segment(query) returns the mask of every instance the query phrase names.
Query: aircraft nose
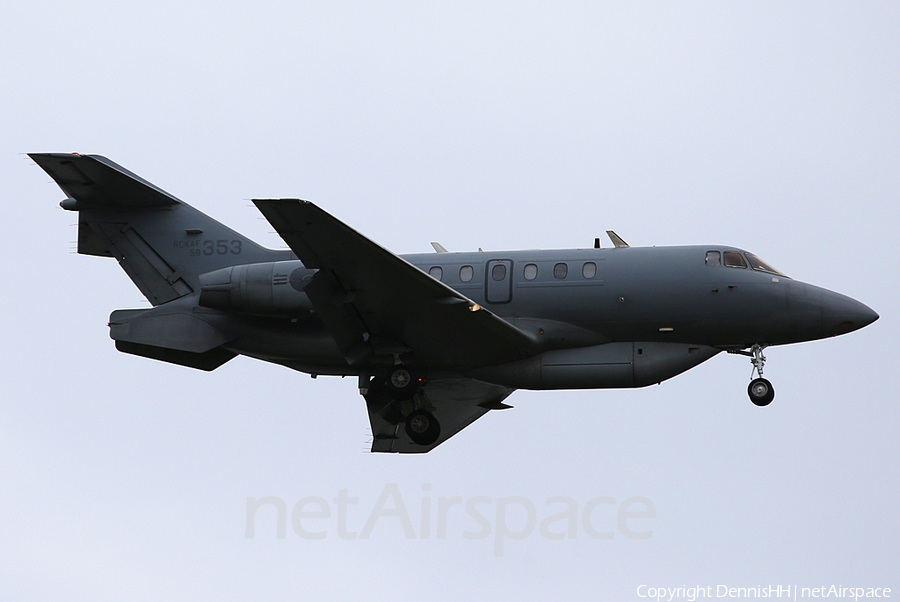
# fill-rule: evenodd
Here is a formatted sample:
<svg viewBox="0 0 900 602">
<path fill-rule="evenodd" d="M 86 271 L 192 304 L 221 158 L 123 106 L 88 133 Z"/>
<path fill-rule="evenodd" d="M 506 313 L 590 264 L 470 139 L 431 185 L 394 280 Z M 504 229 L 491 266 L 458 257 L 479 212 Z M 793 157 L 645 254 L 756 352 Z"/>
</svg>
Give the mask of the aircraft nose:
<svg viewBox="0 0 900 602">
<path fill-rule="evenodd" d="M 864 304 L 849 297 L 830 291 L 823 291 L 822 305 L 824 326 L 829 335 L 838 335 L 854 331 L 862 328 L 877 320 L 880 315 Z"/>
</svg>

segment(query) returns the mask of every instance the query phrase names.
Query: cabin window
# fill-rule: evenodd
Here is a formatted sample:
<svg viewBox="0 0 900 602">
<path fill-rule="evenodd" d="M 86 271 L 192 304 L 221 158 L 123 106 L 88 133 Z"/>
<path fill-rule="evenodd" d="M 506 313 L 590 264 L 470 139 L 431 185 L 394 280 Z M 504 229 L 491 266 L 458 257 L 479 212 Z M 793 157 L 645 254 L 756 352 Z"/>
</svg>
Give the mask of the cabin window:
<svg viewBox="0 0 900 602">
<path fill-rule="evenodd" d="M 705 263 L 709 266 L 719 266 L 721 263 L 721 256 L 719 251 L 707 251 Z"/>
<path fill-rule="evenodd" d="M 506 265 L 499 263 L 494 265 L 491 271 L 491 276 L 494 281 L 501 281 L 506 278 L 507 270 Z"/>
<path fill-rule="evenodd" d="M 568 267 L 566 263 L 557 263 L 554 267 L 553 272 L 554 278 L 559 279 L 565 279 L 568 271 Z"/>
<path fill-rule="evenodd" d="M 439 266 L 435 266 L 430 268 L 429 273 L 432 277 L 438 280 L 442 280 L 442 268 Z"/>
<path fill-rule="evenodd" d="M 742 268 L 746 268 L 747 264 L 743 257 L 739 252 L 735 251 L 725 251 L 723 255 L 724 255 L 724 265 L 727 267 Z"/>
<path fill-rule="evenodd" d="M 526 280 L 534 280 L 537 276 L 538 272 L 538 268 L 536 264 L 528 264 L 524 266 L 524 271 L 523 275 Z"/>
<path fill-rule="evenodd" d="M 474 270 L 472 266 L 466 265 L 460 268 L 459 275 L 460 281 L 464 282 L 468 282 L 472 280 L 474 275 Z"/>
<path fill-rule="evenodd" d="M 597 267 L 595 263 L 591 262 L 586 262 L 583 266 L 582 274 L 585 279 L 591 279 L 595 276 L 597 271 Z"/>
</svg>

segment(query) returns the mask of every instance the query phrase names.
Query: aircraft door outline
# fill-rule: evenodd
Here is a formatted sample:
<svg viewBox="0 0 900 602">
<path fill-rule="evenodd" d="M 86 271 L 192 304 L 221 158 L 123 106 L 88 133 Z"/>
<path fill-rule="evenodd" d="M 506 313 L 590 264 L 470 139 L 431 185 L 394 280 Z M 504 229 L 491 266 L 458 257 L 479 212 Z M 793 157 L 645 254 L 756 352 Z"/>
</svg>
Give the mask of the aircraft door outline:
<svg viewBox="0 0 900 602">
<path fill-rule="evenodd" d="M 511 302 L 512 286 L 512 274 L 513 264 L 512 260 L 498 259 L 487 261 L 485 275 L 485 298 L 488 303 L 495 304 L 502 304 Z"/>
</svg>

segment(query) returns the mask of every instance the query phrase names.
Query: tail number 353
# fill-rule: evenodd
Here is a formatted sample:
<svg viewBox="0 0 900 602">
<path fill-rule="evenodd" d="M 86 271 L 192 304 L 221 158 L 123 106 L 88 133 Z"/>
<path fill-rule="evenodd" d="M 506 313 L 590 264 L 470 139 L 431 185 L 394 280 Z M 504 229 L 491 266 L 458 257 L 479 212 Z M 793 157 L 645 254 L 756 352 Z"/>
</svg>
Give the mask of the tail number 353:
<svg viewBox="0 0 900 602">
<path fill-rule="evenodd" d="M 190 250 L 190 255 L 195 256 L 206 255 L 204 256 L 233 254 L 234 255 L 240 254 L 242 250 L 242 241 L 238 239 L 234 240 L 203 240 L 200 248 L 195 248 Z"/>
</svg>

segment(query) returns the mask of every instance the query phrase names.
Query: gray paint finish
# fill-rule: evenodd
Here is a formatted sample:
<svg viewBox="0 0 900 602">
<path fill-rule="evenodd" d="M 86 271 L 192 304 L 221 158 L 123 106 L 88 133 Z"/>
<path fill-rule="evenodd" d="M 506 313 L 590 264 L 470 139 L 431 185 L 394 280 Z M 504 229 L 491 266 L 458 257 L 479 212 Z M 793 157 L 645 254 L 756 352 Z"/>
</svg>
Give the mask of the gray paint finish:
<svg viewBox="0 0 900 602">
<path fill-rule="evenodd" d="M 879 316 L 864 304 L 843 295 L 793 280 L 741 250 L 725 246 L 629 247 L 527 251 L 396 256 L 309 202 L 294 198 L 253 201 L 293 252 L 268 251 L 103 157 L 88 155 L 31 154 L 69 196 L 61 206 L 79 212 L 79 253 L 114 256 L 155 308 L 151 310 L 118 310 L 110 317 L 110 333 L 120 351 L 211 371 L 240 353 L 310 373 L 355 376 L 366 401 L 374 438 L 372 451 L 418 453 L 431 450 L 490 410 L 506 407 L 502 402 L 514 389 L 634 388 L 665 381 L 724 351 L 751 355 L 758 378 L 747 388 L 754 403 L 765 406 L 775 397 L 771 383 L 762 378 L 766 347 L 846 334 L 874 322 Z"/>
</svg>

